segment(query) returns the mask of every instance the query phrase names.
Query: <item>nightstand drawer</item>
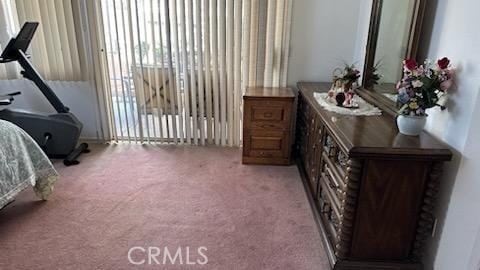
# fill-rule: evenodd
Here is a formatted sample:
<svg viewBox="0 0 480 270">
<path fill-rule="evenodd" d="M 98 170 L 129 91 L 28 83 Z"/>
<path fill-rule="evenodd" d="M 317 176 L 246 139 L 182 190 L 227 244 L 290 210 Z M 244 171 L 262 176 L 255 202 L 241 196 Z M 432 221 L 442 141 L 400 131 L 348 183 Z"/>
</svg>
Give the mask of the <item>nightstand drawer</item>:
<svg viewBox="0 0 480 270">
<path fill-rule="evenodd" d="M 287 132 L 279 131 L 248 130 L 244 130 L 244 156 L 254 157 L 271 158 L 287 158 L 289 154 L 289 136 Z"/>
<path fill-rule="evenodd" d="M 277 122 L 283 121 L 283 120 L 285 116 L 284 108 L 282 107 L 271 106 L 267 107 L 252 107 L 252 111 L 251 118 L 252 121 L 279 121 Z"/>
<path fill-rule="evenodd" d="M 289 128 L 291 125 L 291 116 L 292 104 L 291 102 L 277 101 L 268 100 L 264 101 L 254 100 L 245 100 L 245 118 L 244 120 L 248 126 L 249 126 L 255 123 L 265 123 L 274 124 L 281 128 Z"/>
</svg>

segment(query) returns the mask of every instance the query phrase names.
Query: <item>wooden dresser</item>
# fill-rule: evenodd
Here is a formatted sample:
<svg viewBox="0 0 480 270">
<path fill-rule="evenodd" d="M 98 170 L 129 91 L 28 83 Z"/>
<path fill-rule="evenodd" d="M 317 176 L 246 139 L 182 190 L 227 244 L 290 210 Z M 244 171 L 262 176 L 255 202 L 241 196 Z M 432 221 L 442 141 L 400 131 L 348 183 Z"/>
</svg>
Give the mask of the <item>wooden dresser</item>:
<svg viewBox="0 0 480 270">
<path fill-rule="evenodd" d="M 326 92 L 330 88 L 330 83 L 298 83 L 299 95 L 297 119 L 296 154 L 298 163 L 311 204 L 318 222 L 330 262 L 333 269 L 422 269 L 421 259 L 424 243 L 431 235 L 435 220 L 432 210 L 441 172 L 442 162 L 451 160 L 452 154 L 447 147 L 425 132 L 419 137 L 410 137 L 399 134 L 393 118 L 389 116 L 346 116 L 324 110 L 313 98 L 313 92 Z"/>
<path fill-rule="evenodd" d="M 243 143 L 243 164 L 250 164 L 291 165 L 291 151 L 294 139 L 293 126 L 294 117 L 291 115 L 294 111 L 295 98 L 295 94 L 291 88 L 261 88 L 256 87 L 252 88 L 248 88 L 243 98 L 244 102 Z"/>
</svg>

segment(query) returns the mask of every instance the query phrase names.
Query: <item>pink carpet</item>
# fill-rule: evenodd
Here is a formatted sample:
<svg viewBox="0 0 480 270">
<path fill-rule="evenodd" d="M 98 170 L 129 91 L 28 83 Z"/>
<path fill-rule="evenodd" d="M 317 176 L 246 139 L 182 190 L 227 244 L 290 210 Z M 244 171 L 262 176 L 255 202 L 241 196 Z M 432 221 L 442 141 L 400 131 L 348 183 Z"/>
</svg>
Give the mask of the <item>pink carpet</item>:
<svg viewBox="0 0 480 270">
<path fill-rule="evenodd" d="M 48 202 L 38 201 L 31 189 L 27 189 L 11 204 L 0 211 L 0 269 L 224 269 L 228 270 L 237 269 L 328 269 L 326 256 L 296 167 L 250 166 L 241 165 L 241 153 L 239 149 L 211 147 L 192 147 L 119 145 L 115 146 L 96 146 L 91 154 L 82 157 L 82 163 L 78 166 L 66 168 L 61 164 L 57 166 L 62 177 L 56 186 L 54 194 Z M 166 247 L 172 256 L 181 248 L 182 264 L 177 256 L 174 266 L 168 259 L 162 264 Z M 128 250 L 136 246 L 144 248 L 145 252 L 138 248 L 131 253 L 133 260 L 138 263 L 145 259 L 145 263 L 140 265 L 131 264 L 128 259 Z M 157 258 L 160 264 L 154 260 L 148 261 L 148 247 L 153 247 L 152 251 L 162 251 Z M 206 262 L 196 250 L 200 247 L 208 248 L 202 252 L 208 259 L 208 264 L 202 265 L 197 262 Z M 189 261 L 197 264 L 187 264 L 187 247 L 189 247 Z"/>
</svg>

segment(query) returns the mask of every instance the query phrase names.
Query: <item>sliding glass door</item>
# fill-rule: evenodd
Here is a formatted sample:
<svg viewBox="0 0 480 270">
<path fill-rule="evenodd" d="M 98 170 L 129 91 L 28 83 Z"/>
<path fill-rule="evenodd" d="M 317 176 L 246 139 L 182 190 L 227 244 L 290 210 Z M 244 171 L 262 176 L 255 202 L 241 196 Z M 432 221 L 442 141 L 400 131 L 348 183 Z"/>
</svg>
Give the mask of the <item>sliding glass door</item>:
<svg viewBox="0 0 480 270">
<path fill-rule="evenodd" d="M 291 0 L 146 0 L 102 0 L 97 7 L 99 41 L 99 56 L 105 60 L 102 69 L 105 100 L 104 104 L 111 127 L 110 133 L 113 140 L 147 143 L 156 142 L 198 144 L 239 145 L 241 141 L 242 95 L 247 86 L 285 86 L 288 57 Z"/>
</svg>

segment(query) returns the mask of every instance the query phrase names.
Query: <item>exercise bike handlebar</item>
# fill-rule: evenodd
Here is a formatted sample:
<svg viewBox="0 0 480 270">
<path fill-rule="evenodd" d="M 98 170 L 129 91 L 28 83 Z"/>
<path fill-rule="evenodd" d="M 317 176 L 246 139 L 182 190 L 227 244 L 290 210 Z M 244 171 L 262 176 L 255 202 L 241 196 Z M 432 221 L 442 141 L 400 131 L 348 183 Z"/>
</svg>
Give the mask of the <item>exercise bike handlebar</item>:
<svg viewBox="0 0 480 270">
<path fill-rule="evenodd" d="M 41 76 L 32 65 L 23 51 L 19 49 L 17 52 L 18 56 L 17 60 L 21 66 L 24 70 L 22 73 L 24 77 L 32 81 L 40 90 L 55 109 L 59 113 L 65 113 L 69 112 L 69 108 L 65 106 L 53 91 L 46 83 Z"/>
<path fill-rule="evenodd" d="M 24 70 L 21 72 L 24 77 L 32 81 L 39 89 L 58 113 L 66 113 L 70 111 L 60 100 L 33 66 L 29 60 L 26 52 L 38 26 L 38 22 L 26 22 L 16 37 L 11 39 L 0 56 L 0 63 L 6 63 L 16 61 L 18 61 L 20 65 Z"/>
</svg>

